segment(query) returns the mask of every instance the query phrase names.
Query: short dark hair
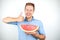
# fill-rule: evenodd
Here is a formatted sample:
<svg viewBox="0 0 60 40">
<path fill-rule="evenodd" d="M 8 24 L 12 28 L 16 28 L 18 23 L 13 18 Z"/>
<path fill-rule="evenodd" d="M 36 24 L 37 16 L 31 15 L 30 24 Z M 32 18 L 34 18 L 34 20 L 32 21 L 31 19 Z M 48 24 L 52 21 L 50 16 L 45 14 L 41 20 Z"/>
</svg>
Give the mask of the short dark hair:
<svg viewBox="0 0 60 40">
<path fill-rule="evenodd" d="M 34 3 L 32 3 L 28 2 L 27 4 L 26 2 L 25 9 L 27 5 L 29 5 L 33 6 L 33 10 L 35 10 L 35 6 Z"/>
</svg>

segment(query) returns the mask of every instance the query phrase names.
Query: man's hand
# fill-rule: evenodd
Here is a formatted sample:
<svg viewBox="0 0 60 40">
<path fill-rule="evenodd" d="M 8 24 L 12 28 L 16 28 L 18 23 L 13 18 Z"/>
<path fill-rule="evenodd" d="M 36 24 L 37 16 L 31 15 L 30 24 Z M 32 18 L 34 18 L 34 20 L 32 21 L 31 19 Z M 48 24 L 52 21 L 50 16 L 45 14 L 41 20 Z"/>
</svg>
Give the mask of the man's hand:
<svg viewBox="0 0 60 40">
<path fill-rule="evenodd" d="M 26 34 L 31 35 L 32 35 L 40 40 L 45 40 L 45 35 L 39 34 L 36 32 L 25 32 Z"/>
<path fill-rule="evenodd" d="M 24 21 L 24 17 L 22 16 L 22 12 L 17 18 L 9 17 L 3 18 L 3 22 L 7 23 L 10 22 L 20 22 Z"/>
<path fill-rule="evenodd" d="M 29 35 L 33 35 L 37 33 L 35 32 L 24 32 Z"/>
<path fill-rule="evenodd" d="M 21 15 L 24 13 L 21 12 L 19 16 L 17 18 L 17 22 L 21 22 L 24 21 L 24 17 Z"/>
<path fill-rule="evenodd" d="M 41 34 L 39 34 L 38 35 L 37 30 L 34 32 L 25 32 L 26 34 L 31 35 L 39 39 L 40 40 L 45 40 L 45 35 Z"/>
</svg>

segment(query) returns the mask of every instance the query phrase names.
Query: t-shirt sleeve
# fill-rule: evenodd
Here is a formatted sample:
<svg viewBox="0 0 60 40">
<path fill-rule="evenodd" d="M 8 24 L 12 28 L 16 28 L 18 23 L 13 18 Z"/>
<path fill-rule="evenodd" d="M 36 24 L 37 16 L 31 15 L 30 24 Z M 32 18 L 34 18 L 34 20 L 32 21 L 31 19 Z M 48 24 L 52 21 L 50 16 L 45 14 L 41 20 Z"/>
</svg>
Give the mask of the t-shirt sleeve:
<svg viewBox="0 0 60 40">
<path fill-rule="evenodd" d="M 39 31 L 38 29 L 39 34 L 41 34 L 45 35 L 45 33 L 42 22 L 40 22 L 39 25 Z"/>
<path fill-rule="evenodd" d="M 17 25 L 17 22 L 8 22 L 7 24 Z"/>
</svg>

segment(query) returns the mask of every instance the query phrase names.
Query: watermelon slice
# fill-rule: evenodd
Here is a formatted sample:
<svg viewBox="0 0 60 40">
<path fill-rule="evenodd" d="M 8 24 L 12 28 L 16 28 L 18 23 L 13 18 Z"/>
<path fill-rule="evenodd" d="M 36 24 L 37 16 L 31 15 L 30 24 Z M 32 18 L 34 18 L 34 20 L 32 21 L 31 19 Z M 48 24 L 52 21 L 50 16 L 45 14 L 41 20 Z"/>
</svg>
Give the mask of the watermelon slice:
<svg viewBox="0 0 60 40">
<path fill-rule="evenodd" d="M 27 24 L 22 24 L 20 28 L 25 32 L 33 32 L 37 30 L 39 28 L 35 25 Z"/>
</svg>

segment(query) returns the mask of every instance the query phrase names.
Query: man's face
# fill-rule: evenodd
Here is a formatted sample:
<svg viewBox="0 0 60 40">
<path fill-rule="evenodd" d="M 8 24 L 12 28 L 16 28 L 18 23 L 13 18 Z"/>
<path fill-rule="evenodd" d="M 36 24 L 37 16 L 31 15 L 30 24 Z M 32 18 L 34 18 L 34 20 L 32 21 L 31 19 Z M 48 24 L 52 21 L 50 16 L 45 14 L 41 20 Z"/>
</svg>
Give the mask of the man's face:
<svg viewBox="0 0 60 40">
<path fill-rule="evenodd" d="M 33 11 L 33 6 L 29 5 L 27 5 L 25 9 L 25 16 L 28 18 L 32 17 L 34 10 Z"/>
</svg>

